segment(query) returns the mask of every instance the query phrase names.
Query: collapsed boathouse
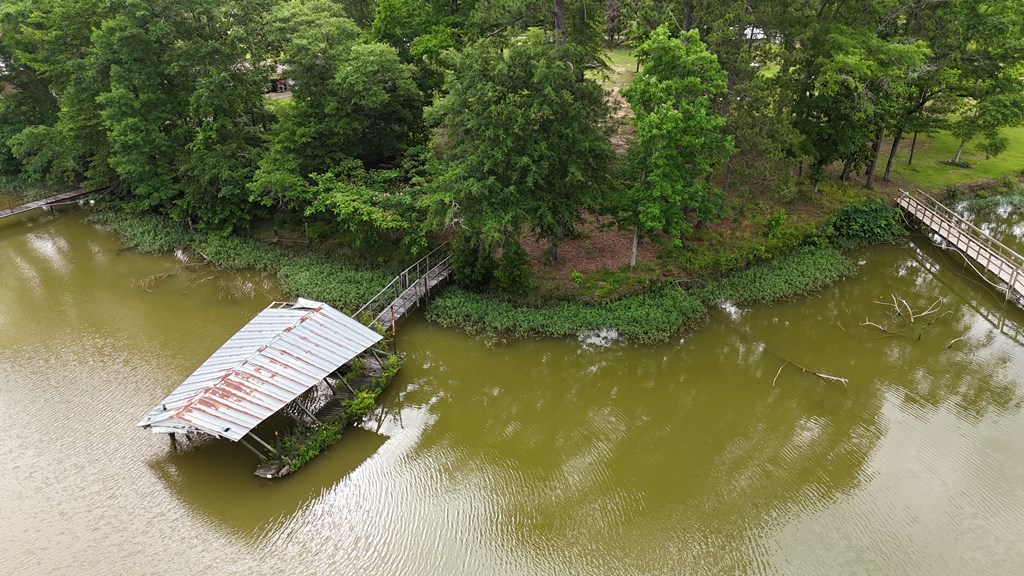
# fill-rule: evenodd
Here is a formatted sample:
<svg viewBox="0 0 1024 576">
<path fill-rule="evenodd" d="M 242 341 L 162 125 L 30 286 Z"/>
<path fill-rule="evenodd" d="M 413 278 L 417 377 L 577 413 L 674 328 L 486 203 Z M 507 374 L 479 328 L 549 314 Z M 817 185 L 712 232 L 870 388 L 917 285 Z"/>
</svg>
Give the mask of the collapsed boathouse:
<svg viewBox="0 0 1024 576">
<path fill-rule="evenodd" d="M 282 409 L 303 423 L 321 424 L 314 413 L 333 400 L 337 401 L 341 383 L 352 390 L 341 374 L 341 368 L 369 350 L 376 367 L 383 364 L 378 354 L 389 354 L 372 348 L 384 337 L 354 319 L 323 303 L 300 298 L 291 303 L 275 302 L 261 312 L 227 341 L 176 389 L 140 420 L 137 425 L 157 433 L 171 434 L 172 446 L 178 433 L 190 438 L 209 436 L 242 443 L 265 461 L 265 451 L 281 460 L 280 447 L 275 448 L 254 434 L 253 429 Z M 263 451 L 246 442 L 247 438 L 256 442 Z"/>
</svg>

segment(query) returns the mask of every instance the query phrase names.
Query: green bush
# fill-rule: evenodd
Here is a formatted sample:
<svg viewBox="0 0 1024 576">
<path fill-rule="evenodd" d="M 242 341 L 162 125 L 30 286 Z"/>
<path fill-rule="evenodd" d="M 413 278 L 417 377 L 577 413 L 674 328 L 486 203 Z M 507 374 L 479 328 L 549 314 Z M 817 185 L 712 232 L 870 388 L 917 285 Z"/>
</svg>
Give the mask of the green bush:
<svg viewBox="0 0 1024 576">
<path fill-rule="evenodd" d="M 385 360 L 382 366 L 382 370 L 381 374 L 378 378 L 377 385 L 378 390 L 382 390 L 388 386 L 393 381 L 402 365 L 403 361 L 401 356 L 388 356 Z"/>
<path fill-rule="evenodd" d="M 452 245 L 452 278 L 454 283 L 469 289 L 483 289 L 489 285 L 493 277 L 497 264 L 492 252 L 478 236 L 466 233 L 462 233 Z"/>
<path fill-rule="evenodd" d="M 244 268 L 271 271 L 278 269 L 286 259 L 285 255 L 278 249 L 255 240 L 233 236 L 227 237 L 203 235 L 196 237 L 192 248 L 207 258 L 213 263 L 218 266 L 233 268 Z"/>
<path fill-rule="evenodd" d="M 300 429 L 299 433 L 304 435 L 308 434 L 307 438 L 298 442 L 298 449 L 292 458 L 290 466 L 293 472 L 318 455 L 324 450 L 337 442 L 342 437 L 342 428 L 337 425 L 324 423 L 313 429 L 310 435 L 307 429 Z M 296 444 L 294 441 L 288 444 Z"/>
<path fill-rule="evenodd" d="M 278 270 L 278 275 L 283 285 L 288 292 L 319 301 L 323 301 L 340 308 L 354 311 L 359 308 L 392 280 L 392 276 L 382 271 L 359 269 L 319 256 L 310 255 L 285 259 Z"/>
<path fill-rule="evenodd" d="M 898 208 L 888 204 L 877 198 L 869 198 L 861 202 L 841 207 L 831 219 L 831 224 L 836 234 L 836 243 L 842 247 L 849 247 L 873 244 L 888 241 L 907 234 L 902 222 L 902 216 Z"/>
<path fill-rule="evenodd" d="M 517 238 L 510 238 L 502 245 L 502 255 L 494 275 L 499 291 L 507 295 L 515 297 L 524 297 L 534 285 L 531 280 L 529 256 Z"/>
<path fill-rule="evenodd" d="M 355 396 L 350 400 L 345 400 L 342 404 L 345 409 L 346 414 L 350 419 L 355 420 L 360 418 L 374 409 L 377 393 L 374 391 L 360 389 L 356 391 Z"/>
</svg>

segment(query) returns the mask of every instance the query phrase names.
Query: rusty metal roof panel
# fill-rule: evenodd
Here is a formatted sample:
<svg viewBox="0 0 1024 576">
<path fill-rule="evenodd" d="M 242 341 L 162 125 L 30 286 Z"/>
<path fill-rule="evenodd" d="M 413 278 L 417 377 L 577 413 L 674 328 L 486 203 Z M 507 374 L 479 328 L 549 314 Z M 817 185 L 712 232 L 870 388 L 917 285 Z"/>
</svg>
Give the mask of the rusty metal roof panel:
<svg viewBox="0 0 1024 576">
<path fill-rule="evenodd" d="M 382 336 L 358 322 L 325 304 L 300 298 L 294 303 L 273 303 L 230 338 L 175 390 L 137 424 L 156 433 L 202 432 L 237 441 L 257 425 L 337 369 L 381 340 Z"/>
</svg>

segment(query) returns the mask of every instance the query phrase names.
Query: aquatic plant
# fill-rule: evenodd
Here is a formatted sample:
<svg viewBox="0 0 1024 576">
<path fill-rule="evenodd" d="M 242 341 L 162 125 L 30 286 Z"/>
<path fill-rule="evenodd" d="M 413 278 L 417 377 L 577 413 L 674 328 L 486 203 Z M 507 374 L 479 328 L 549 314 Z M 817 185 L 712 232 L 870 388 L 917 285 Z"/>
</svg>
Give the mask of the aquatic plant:
<svg viewBox="0 0 1024 576">
<path fill-rule="evenodd" d="M 852 263 L 835 249 L 809 246 L 799 249 L 787 255 L 746 269 L 717 280 L 710 281 L 691 290 L 704 303 L 714 303 L 727 301 L 737 304 L 764 303 L 805 294 L 821 288 L 853 273 L 855 269 Z"/>
<path fill-rule="evenodd" d="M 194 239 L 194 234 L 166 218 L 156 215 L 142 215 L 116 211 L 102 211 L 91 215 L 88 221 L 101 225 L 117 233 L 126 247 L 150 254 L 169 252 L 178 249 L 190 247 Z"/>
<path fill-rule="evenodd" d="M 312 433 L 302 442 L 297 452 L 291 461 L 291 473 L 300 468 L 306 463 L 318 455 L 324 450 L 337 442 L 341 438 L 342 432 L 342 426 L 330 423 L 323 423 L 312 429 Z"/>
<path fill-rule="evenodd" d="M 661 342 L 667 340 L 682 327 L 703 317 L 705 310 L 698 300 L 686 292 L 673 286 L 660 286 L 648 293 L 601 304 L 564 303 L 544 308 L 517 307 L 495 298 L 467 291 L 457 287 L 450 287 L 431 303 L 427 310 L 427 318 L 444 326 L 462 329 L 470 333 L 499 333 L 517 338 L 533 336 L 570 337 L 582 331 L 600 328 L 615 328 L 626 339 L 636 342 Z"/>
</svg>

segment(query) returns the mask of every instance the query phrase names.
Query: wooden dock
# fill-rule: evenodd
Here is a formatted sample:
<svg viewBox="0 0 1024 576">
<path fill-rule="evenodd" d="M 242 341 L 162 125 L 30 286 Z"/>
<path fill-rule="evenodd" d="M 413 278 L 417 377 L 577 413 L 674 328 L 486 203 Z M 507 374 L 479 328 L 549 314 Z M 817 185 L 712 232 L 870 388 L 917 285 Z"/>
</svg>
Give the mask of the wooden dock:
<svg viewBox="0 0 1024 576">
<path fill-rule="evenodd" d="M 0 204 L 0 218 L 8 217 L 61 201 L 74 199 L 99 190 L 92 190 L 84 188 L 45 197 L 26 201 L 22 200 L 14 201 L 6 201 Z"/>
<path fill-rule="evenodd" d="M 395 277 L 392 281 L 353 315 L 356 319 L 369 319 L 369 324 L 376 323 L 385 327 L 390 326 L 402 316 L 417 306 L 423 300 L 429 297 L 431 290 L 449 278 L 451 270 L 451 255 L 446 244 L 431 252 Z"/>
<path fill-rule="evenodd" d="M 1019 304 L 1024 303 L 1024 257 L 987 234 L 938 201 L 921 191 L 910 193 L 900 190 L 901 194 L 896 200 L 897 205 L 913 218 L 918 221 L 941 240 L 978 264 L 982 269 L 1004 285 L 1007 297 Z"/>
</svg>

